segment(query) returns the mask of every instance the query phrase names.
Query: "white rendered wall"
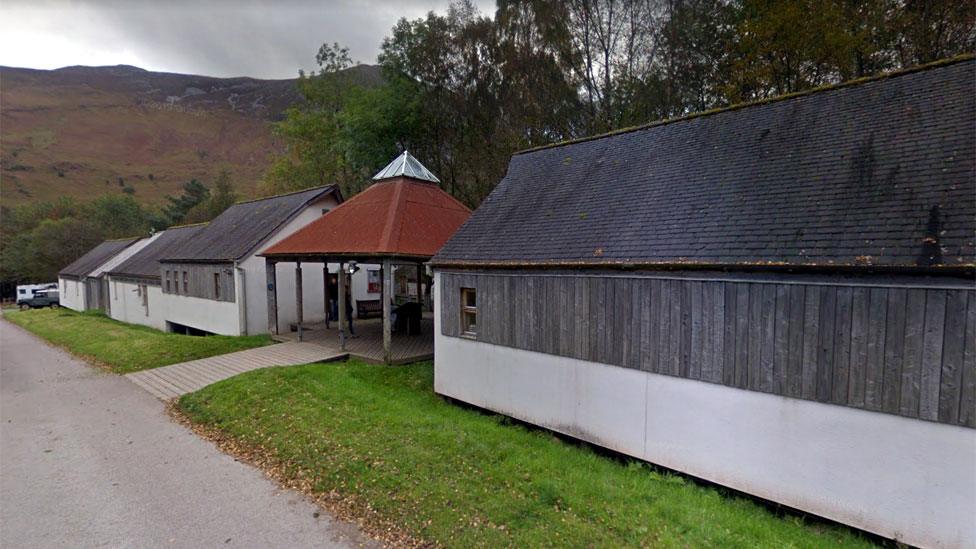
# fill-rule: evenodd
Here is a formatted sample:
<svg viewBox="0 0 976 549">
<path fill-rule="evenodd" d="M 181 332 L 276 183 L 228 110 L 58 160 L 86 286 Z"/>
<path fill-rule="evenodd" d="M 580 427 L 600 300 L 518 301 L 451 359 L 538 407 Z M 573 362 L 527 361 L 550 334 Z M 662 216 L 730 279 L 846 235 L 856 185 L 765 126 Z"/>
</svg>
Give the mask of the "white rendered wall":
<svg viewBox="0 0 976 549">
<path fill-rule="evenodd" d="M 110 314 L 112 318 L 128 323 L 139 324 L 166 331 L 166 323 L 164 311 L 165 303 L 160 285 L 146 284 L 149 305 L 148 314 L 143 304 L 143 299 L 138 291 L 139 283 L 117 280 L 110 276 L 109 280 L 110 304 Z"/>
<path fill-rule="evenodd" d="M 241 274 L 237 273 L 237 285 L 244 288 L 246 304 L 246 334 L 268 333 L 267 290 L 265 259 L 256 255 L 322 216 L 322 209 L 334 209 L 338 204 L 333 196 L 329 195 L 312 204 L 269 239 L 252 255 L 241 261 L 238 265 L 243 272 L 245 283 L 241 285 Z M 305 322 L 321 322 L 325 319 L 323 263 L 302 263 L 303 295 L 303 317 Z M 279 330 L 286 331 L 289 325 L 297 321 L 295 278 L 295 263 L 284 262 L 276 264 L 278 320 Z M 351 289 L 354 300 L 379 299 L 379 294 L 366 294 L 366 264 L 354 275 Z M 330 272 L 337 272 L 338 264 L 330 264 Z"/>
<path fill-rule="evenodd" d="M 350 289 L 351 295 L 354 301 L 363 301 L 380 300 L 382 296 L 381 291 L 372 293 L 368 292 L 368 279 L 367 270 L 381 270 L 382 264 L 359 264 L 360 269 L 351 279 Z M 354 315 L 356 314 L 355 305 L 354 307 Z M 337 268 L 337 264 L 333 267 Z"/>
<path fill-rule="evenodd" d="M 162 308 L 166 320 L 219 334 L 236 335 L 268 333 L 267 284 L 264 258 L 257 255 L 262 251 L 322 216 L 324 209 L 334 209 L 338 204 L 332 195 L 328 195 L 308 206 L 264 243 L 253 253 L 239 262 L 235 274 L 235 302 L 221 302 L 175 294 L 162 294 Z M 303 314 L 305 322 L 319 322 L 324 320 L 324 285 L 322 264 L 303 263 Z M 276 268 L 279 330 L 287 330 L 289 324 L 298 321 L 295 295 L 295 263 L 279 263 Z M 361 287 L 361 299 L 367 299 L 365 267 L 353 277 L 353 292 Z M 195 303 L 203 309 L 197 314 L 194 310 Z M 330 271 L 337 271 L 337 265 L 333 264 Z"/>
<path fill-rule="evenodd" d="M 175 294 L 161 294 L 161 302 L 165 320 L 220 335 L 241 335 L 237 302 L 220 301 Z"/>
<path fill-rule="evenodd" d="M 247 302 L 247 334 L 268 333 L 267 301 L 267 276 L 264 257 L 252 256 L 240 264 L 244 271 Z M 323 263 L 302 263 L 303 293 L 303 316 L 306 323 L 323 321 L 325 316 Z M 289 324 L 297 321 L 295 279 L 295 263 L 280 262 L 276 266 L 278 320 L 280 330 L 287 330 Z M 352 294 L 354 300 L 379 300 L 381 295 L 367 293 L 367 281 L 366 268 L 380 268 L 372 265 L 362 265 L 360 270 L 352 278 Z M 337 273 L 338 263 L 329 263 L 330 273 Z"/>
<path fill-rule="evenodd" d="M 435 285 L 435 392 L 598 444 L 663 466 L 914 545 L 940 547 L 976 547 L 976 430 L 897 416 L 796 399 L 511 348 L 440 335 L 439 273 Z"/>
<path fill-rule="evenodd" d="M 85 310 L 85 302 L 86 286 L 84 282 L 77 280 L 65 278 L 59 278 L 59 293 L 60 305 L 80 312 Z"/>
</svg>

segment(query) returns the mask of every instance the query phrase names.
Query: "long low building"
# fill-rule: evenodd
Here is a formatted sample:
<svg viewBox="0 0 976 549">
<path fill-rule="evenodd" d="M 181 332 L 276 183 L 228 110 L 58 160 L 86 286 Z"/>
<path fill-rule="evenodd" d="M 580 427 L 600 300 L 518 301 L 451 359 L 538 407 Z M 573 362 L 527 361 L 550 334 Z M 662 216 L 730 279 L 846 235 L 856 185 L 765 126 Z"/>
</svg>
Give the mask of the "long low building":
<svg viewBox="0 0 976 549">
<path fill-rule="evenodd" d="M 139 238 L 129 238 L 104 241 L 58 272 L 60 300 L 62 306 L 78 311 L 83 311 L 102 308 L 102 298 L 104 288 L 101 277 L 88 277 L 96 270 L 136 242 Z"/>
<path fill-rule="evenodd" d="M 195 334 L 248 335 L 268 333 L 267 284 L 264 259 L 258 256 L 263 250 L 326 214 L 340 204 L 343 199 L 337 187 L 330 185 L 234 204 L 177 248 L 173 249 L 160 258 L 161 291 L 167 330 Z M 304 322 L 321 322 L 325 317 L 326 264 L 302 268 Z M 379 299 L 379 288 L 372 293 L 366 282 L 367 271 L 363 269 L 352 278 L 353 300 Z M 279 291 L 287 295 L 295 294 L 295 264 L 279 264 L 278 269 Z M 281 326 L 289 326 L 298 320 L 296 305 L 293 301 L 277 310 Z M 338 266 L 333 264 L 329 273 L 337 273 Z"/>
<path fill-rule="evenodd" d="M 185 246 L 204 228 L 206 224 L 198 224 L 171 228 L 156 234 L 151 242 L 127 259 L 106 270 L 108 291 L 109 315 L 116 320 L 149 326 L 161 330 L 167 330 L 167 311 L 162 292 L 159 260 Z"/>
<path fill-rule="evenodd" d="M 151 326 L 161 330 L 200 335 L 210 334 L 239 335 L 268 333 L 267 284 L 264 259 L 257 256 L 261 251 L 328 213 L 343 201 L 336 186 L 326 186 L 236 203 L 207 224 L 172 228 L 146 237 L 105 241 L 59 272 L 59 285 L 64 306 L 80 311 L 98 309 L 119 320 Z M 335 293 L 338 264 L 310 263 L 300 270 L 289 264 L 278 265 L 279 292 L 295 293 L 296 272 L 302 272 L 304 323 L 323 321 L 328 308 L 338 302 Z M 380 295 L 378 280 L 379 266 L 362 264 L 350 280 L 353 316 L 360 310 L 378 310 Z M 296 304 L 292 301 L 276 311 L 282 327 L 294 326 L 298 318 Z"/>
<path fill-rule="evenodd" d="M 937 547 L 976 547 L 976 137 L 976 63 L 971 57 L 807 93 L 698 115 L 515 154 L 504 179 L 434 259 L 436 296 L 435 389 L 438 393 L 754 495 L 914 545 Z"/>
</svg>

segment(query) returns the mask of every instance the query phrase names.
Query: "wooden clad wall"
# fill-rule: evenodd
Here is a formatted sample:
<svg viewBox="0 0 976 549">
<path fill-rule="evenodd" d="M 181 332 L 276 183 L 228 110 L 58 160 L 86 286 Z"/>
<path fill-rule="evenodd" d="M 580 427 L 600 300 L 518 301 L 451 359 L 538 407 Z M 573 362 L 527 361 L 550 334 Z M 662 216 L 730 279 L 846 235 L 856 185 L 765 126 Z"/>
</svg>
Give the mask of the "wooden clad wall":
<svg viewBox="0 0 976 549">
<path fill-rule="evenodd" d="M 909 284 L 862 283 L 850 284 L 736 280 L 708 280 L 659 277 L 496 274 L 444 272 L 441 279 L 441 329 L 444 336 L 460 336 L 460 287 L 477 289 L 477 337 L 478 341 L 776 394 L 976 428 L 976 291 L 967 286 L 915 287 Z"/>
<path fill-rule="evenodd" d="M 101 282 L 101 278 L 86 278 L 85 281 L 86 286 L 85 301 L 86 299 L 85 308 L 87 310 L 104 310 L 104 305 L 105 301 L 102 295 L 102 291 L 103 287 Z"/>
<path fill-rule="evenodd" d="M 164 293 L 189 296 L 213 300 L 231 302 L 235 302 L 235 280 L 233 272 L 233 264 L 162 263 L 160 269 L 160 283 Z M 215 291 L 214 277 L 216 273 L 220 278 L 220 292 L 219 297 Z M 171 279 L 171 288 L 167 291 L 166 274 L 169 270 L 171 278 L 177 273 L 176 277 Z M 187 272 L 188 289 L 184 290 L 183 279 L 183 272 Z M 179 284 L 175 285 L 178 280 Z"/>
</svg>

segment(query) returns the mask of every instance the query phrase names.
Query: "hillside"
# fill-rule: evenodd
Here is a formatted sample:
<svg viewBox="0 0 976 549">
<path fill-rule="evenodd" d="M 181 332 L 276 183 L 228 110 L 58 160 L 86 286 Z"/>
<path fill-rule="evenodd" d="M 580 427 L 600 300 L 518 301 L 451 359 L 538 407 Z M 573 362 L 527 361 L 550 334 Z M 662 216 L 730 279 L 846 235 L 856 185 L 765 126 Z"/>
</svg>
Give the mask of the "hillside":
<svg viewBox="0 0 976 549">
<path fill-rule="evenodd" d="M 221 169 L 228 169 L 242 194 L 252 193 L 268 164 L 270 154 L 278 147 L 271 134 L 270 123 L 299 98 L 294 80 L 260 80 L 246 77 L 224 78 L 153 72 L 130 66 L 94 67 L 75 66 L 54 70 L 40 70 L 0 67 L 0 196 L 4 205 L 51 199 L 65 195 L 85 199 L 104 194 L 130 192 L 141 202 L 158 202 L 165 194 L 175 194 L 184 182 L 194 177 L 210 185 Z M 362 66 L 351 69 L 368 82 L 378 79 L 378 67 Z"/>
</svg>

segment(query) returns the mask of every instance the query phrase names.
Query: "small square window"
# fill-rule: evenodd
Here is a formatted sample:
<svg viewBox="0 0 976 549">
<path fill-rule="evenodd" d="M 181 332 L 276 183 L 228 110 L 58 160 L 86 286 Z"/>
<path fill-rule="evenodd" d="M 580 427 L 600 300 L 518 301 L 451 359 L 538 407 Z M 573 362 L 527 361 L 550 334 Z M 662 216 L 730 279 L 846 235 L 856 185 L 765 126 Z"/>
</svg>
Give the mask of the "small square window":
<svg viewBox="0 0 976 549">
<path fill-rule="evenodd" d="M 477 305 L 476 290 L 472 288 L 461 288 L 461 335 L 468 337 L 477 337 Z"/>
</svg>

